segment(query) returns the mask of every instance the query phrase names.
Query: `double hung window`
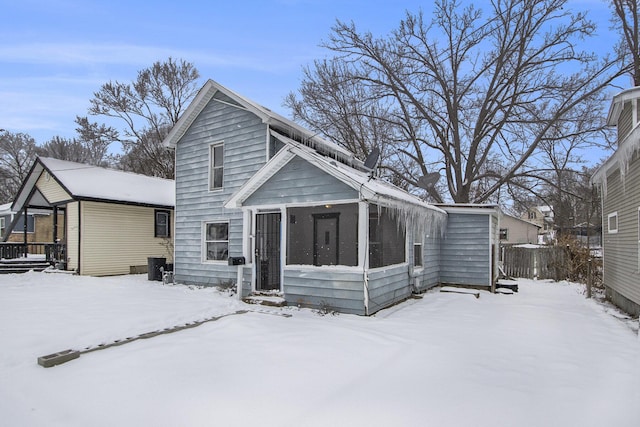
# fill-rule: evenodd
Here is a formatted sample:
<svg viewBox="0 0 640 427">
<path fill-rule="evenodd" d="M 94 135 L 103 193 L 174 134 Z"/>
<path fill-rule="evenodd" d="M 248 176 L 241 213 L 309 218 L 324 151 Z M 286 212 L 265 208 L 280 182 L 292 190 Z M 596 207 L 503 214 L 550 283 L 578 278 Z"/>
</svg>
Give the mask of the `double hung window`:
<svg viewBox="0 0 640 427">
<path fill-rule="evenodd" d="M 210 222 L 205 224 L 205 239 L 204 243 L 205 247 L 205 261 L 226 261 L 228 258 L 229 236 L 229 226 L 228 222 Z"/>
</svg>

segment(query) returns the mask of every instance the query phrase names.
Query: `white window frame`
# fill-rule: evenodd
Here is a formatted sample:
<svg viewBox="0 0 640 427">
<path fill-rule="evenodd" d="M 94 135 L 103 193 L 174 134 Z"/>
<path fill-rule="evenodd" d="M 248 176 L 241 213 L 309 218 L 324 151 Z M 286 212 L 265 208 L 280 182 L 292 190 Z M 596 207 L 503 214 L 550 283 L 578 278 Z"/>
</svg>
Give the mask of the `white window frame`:
<svg viewBox="0 0 640 427">
<path fill-rule="evenodd" d="M 208 263 L 224 264 L 228 263 L 229 241 L 230 225 L 228 220 L 214 220 L 203 222 L 202 249 L 202 254 L 203 262 Z M 207 240 L 207 230 L 208 226 L 214 224 L 227 224 L 227 240 Z M 208 243 L 215 243 L 217 242 L 226 242 L 227 246 L 227 257 L 224 259 L 208 259 Z"/>
<path fill-rule="evenodd" d="M 508 241 L 509 239 L 509 229 L 507 228 L 499 228 L 499 240 Z M 504 230 L 504 238 L 501 238 L 502 233 Z"/>
<path fill-rule="evenodd" d="M 224 141 L 219 141 L 209 145 L 209 154 L 208 183 L 209 191 L 213 192 L 222 190 L 224 186 Z M 218 166 L 215 166 L 215 156 L 214 158 L 215 150 L 215 149 L 220 147 L 222 151 L 222 165 Z M 219 186 L 215 186 L 213 181 L 215 177 L 214 169 L 222 169 L 222 181 Z"/>
<path fill-rule="evenodd" d="M 5 217 L 0 217 L 0 237 L 2 237 L 4 233 L 5 229 Z"/>
<path fill-rule="evenodd" d="M 413 241 L 413 258 L 411 261 L 413 264 L 415 269 L 418 270 L 422 269 L 424 266 L 423 238 L 424 239 L 422 232 L 414 232 Z M 416 258 L 416 250 L 420 251 L 419 252 L 419 258 Z M 416 259 L 419 259 L 419 264 L 416 264 Z"/>
<path fill-rule="evenodd" d="M 618 213 L 617 211 L 610 214 L 608 214 L 607 221 L 607 230 L 608 234 L 614 234 L 618 233 L 619 226 L 619 222 Z M 615 228 L 611 228 L 611 222 L 612 218 L 615 218 Z"/>
</svg>

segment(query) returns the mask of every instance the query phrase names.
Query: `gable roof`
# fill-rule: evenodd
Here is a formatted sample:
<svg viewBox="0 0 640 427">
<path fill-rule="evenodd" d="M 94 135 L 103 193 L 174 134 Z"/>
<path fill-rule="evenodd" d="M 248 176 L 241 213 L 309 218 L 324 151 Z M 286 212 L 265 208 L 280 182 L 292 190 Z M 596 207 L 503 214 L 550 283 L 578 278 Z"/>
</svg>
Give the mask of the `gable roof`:
<svg viewBox="0 0 640 427">
<path fill-rule="evenodd" d="M 173 180 L 164 179 L 73 162 L 44 157 L 38 157 L 24 181 L 13 203 L 12 208 L 16 212 L 21 210 L 25 204 L 30 203 L 34 194 L 41 199 L 38 203 L 47 203 L 36 189 L 36 184 L 42 172 L 45 171 L 71 196 L 72 200 L 89 200 L 168 208 L 173 208 L 175 204 L 175 188 Z"/>
<path fill-rule="evenodd" d="M 233 100 L 237 105 L 218 100 L 219 102 L 252 112 L 273 129 L 293 139 L 355 168 L 363 169 L 364 163 L 348 150 L 333 142 L 323 139 L 313 132 L 263 106 L 258 104 L 210 79 L 205 83 L 189 106 L 180 117 L 163 142 L 166 147 L 174 148 L 198 116 L 219 91 Z"/>
<path fill-rule="evenodd" d="M 251 178 L 225 203 L 225 207 L 230 208 L 241 207 L 243 202 L 249 198 L 257 189 L 292 159 L 298 156 L 359 192 L 361 200 L 405 212 L 404 214 L 418 215 L 418 211 L 428 212 L 435 217 L 446 218 L 446 212 L 442 209 L 427 203 L 418 197 L 403 190 L 383 180 L 374 178 L 370 174 L 333 160 L 304 145 L 297 142 L 288 137 L 272 131 L 271 134 L 285 144 L 285 147 Z"/>
</svg>

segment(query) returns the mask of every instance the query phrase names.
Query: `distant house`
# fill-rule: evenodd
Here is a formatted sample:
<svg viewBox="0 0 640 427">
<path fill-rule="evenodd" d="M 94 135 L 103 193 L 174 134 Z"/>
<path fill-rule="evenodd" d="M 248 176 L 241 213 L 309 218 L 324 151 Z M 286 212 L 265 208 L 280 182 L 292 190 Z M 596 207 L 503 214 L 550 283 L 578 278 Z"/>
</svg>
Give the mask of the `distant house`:
<svg viewBox="0 0 640 427">
<path fill-rule="evenodd" d="M 602 203 L 602 218 L 603 280 L 607 297 L 614 303 L 628 312 L 636 315 L 640 314 L 640 161 L 639 157 L 640 141 L 640 87 L 635 87 L 617 94 L 612 101 L 607 120 L 608 125 L 617 127 L 617 148 L 615 153 L 596 171 L 591 180 L 600 191 Z"/>
<path fill-rule="evenodd" d="M 172 258 L 174 187 L 173 181 L 49 158 L 40 157 L 35 161 L 23 183 L 10 209 L 29 217 L 30 212 L 49 210 L 54 219 L 62 218 L 62 225 L 56 220 L 50 242 L 57 243 L 58 265 L 67 270 L 71 270 L 83 275 L 105 276 L 130 273 L 133 267 L 147 266 L 148 257 L 164 257 L 170 262 Z"/>
<path fill-rule="evenodd" d="M 186 284 L 217 285 L 236 282 L 241 298 L 260 293 L 279 296 L 290 304 L 368 315 L 426 289 L 443 283 L 474 286 L 492 290 L 497 277 L 496 266 L 498 207 L 433 206 L 375 176 L 375 158 L 364 162 L 345 149 L 209 79 L 168 135 L 164 143 L 175 150 L 176 164 L 175 281 Z"/>
<path fill-rule="evenodd" d="M 503 214 L 500 220 L 500 228 L 499 233 L 500 243 L 504 245 L 523 244 L 538 244 L 538 237 L 541 227 L 541 226 L 532 222 L 509 215 Z"/>
<path fill-rule="evenodd" d="M 530 207 L 527 211 L 522 214 L 521 219 L 523 219 L 539 226 L 538 243 L 544 244 L 553 242 L 556 236 L 554 225 L 554 212 L 551 206 L 541 205 L 539 206 Z"/>
<path fill-rule="evenodd" d="M 44 215 L 48 219 L 51 213 L 47 212 L 31 212 L 27 217 L 27 230 L 24 229 L 25 222 L 24 217 L 11 210 L 11 203 L 0 205 L 0 241 L 17 242 L 22 242 L 26 230 L 28 241 L 35 241 L 36 220 L 36 216 L 40 216 Z M 16 219 L 16 225 L 12 231 L 5 238 L 5 233 L 8 229 L 9 225 Z"/>
<path fill-rule="evenodd" d="M 41 255 L 45 254 L 45 243 L 53 243 L 54 230 L 53 229 L 54 222 L 51 210 L 37 209 L 30 210 L 26 218 L 26 229 L 25 226 L 25 217 L 19 213 L 13 211 L 11 208 L 12 203 L 0 205 L 0 242 L 6 242 L 15 244 L 13 251 L 0 251 L 0 259 L 9 253 L 24 253 L 25 242 L 27 245 L 27 251 L 31 254 L 36 254 Z M 62 216 L 59 216 L 58 221 L 59 226 L 58 231 L 61 231 Z"/>
</svg>

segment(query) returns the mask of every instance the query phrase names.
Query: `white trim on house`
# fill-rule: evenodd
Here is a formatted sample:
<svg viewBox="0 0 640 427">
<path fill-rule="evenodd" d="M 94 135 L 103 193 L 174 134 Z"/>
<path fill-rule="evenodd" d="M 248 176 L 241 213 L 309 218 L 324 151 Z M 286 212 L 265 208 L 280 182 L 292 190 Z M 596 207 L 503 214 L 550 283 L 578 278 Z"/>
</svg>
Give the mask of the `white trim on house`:
<svg viewBox="0 0 640 427">
<path fill-rule="evenodd" d="M 432 212 L 441 214 L 443 218 L 447 218 L 445 211 L 433 205 L 427 203 L 415 196 L 400 189 L 385 181 L 373 178 L 368 174 L 333 160 L 285 136 L 272 132 L 275 136 L 287 145 L 237 191 L 225 204 L 225 208 L 235 208 L 242 207 L 242 203 L 268 179 L 274 175 L 296 155 L 307 161 L 360 193 L 360 200 L 366 200 L 372 203 L 387 207 L 401 207 L 405 208 L 409 205 L 427 209 Z"/>
<path fill-rule="evenodd" d="M 287 130 L 287 133 L 298 135 L 311 147 L 317 147 L 321 150 L 341 158 L 352 165 L 358 167 L 363 167 L 363 162 L 356 158 L 354 154 L 337 144 L 319 137 L 316 133 L 312 132 L 296 123 L 254 102 L 214 81 L 209 79 L 201 89 L 163 141 L 163 145 L 170 148 L 175 148 L 178 142 L 218 91 L 235 101 L 238 105 L 219 100 L 218 102 L 251 112 L 261 119 L 263 123 L 280 129 Z"/>
<path fill-rule="evenodd" d="M 240 189 L 233 194 L 224 204 L 224 208 L 239 208 L 243 207 L 242 203 L 259 188 L 295 157 L 295 155 L 285 148 L 281 150 L 270 160 L 263 166 L 248 180 L 242 185 Z"/>
</svg>

